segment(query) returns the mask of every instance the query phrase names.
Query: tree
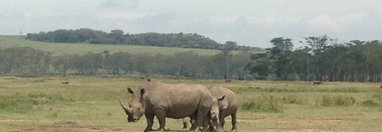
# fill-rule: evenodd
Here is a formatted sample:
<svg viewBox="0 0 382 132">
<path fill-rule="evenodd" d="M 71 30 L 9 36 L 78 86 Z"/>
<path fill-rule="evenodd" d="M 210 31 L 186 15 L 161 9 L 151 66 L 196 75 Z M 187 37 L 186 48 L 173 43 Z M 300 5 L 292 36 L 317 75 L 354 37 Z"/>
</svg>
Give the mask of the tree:
<svg viewBox="0 0 382 132">
<path fill-rule="evenodd" d="M 22 75 L 32 76 L 36 76 L 43 75 L 47 73 L 49 69 L 51 58 L 51 54 L 52 53 L 34 49 L 29 47 L 11 47 L 13 48 L 0 49 L 0 74 Z"/>
<path fill-rule="evenodd" d="M 119 75 L 128 73 L 133 71 L 133 63 L 131 58 L 132 56 L 131 54 L 124 52 L 116 52 L 118 53 L 113 53 L 113 54 L 106 58 L 106 65 L 108 72 L 114 75 Z"/>
<path fill-rule="evenodd" d="M 309 53 L 309 49 L 305 48 L 301 48 L 303 49 L 298 49 L 294 50 L 292 54 L 291 55 L 291 63 L 294 73 L 297 75 L 298 79 L 306 81 L 311 80 L 312 73 L 311 72 L 310 61 L 312 57 L 313 56 Z"/>
<path fill-rule="evenodd" d="M 74 56 L 73 61 L 75 69 L 77 69 L 79 73 L 77 74 L 86 75 L 96 75 L 99 69 L 102 69 L 104 66 L 105 62 L 104 55 L 103 57 L 102 53 L 96 53 L 88 52 L 87 54 Z"/>
<path fill-rule="evenodd" d="M 306 45 L 307 45 L 308 49 L 310 49 L 314 54 L 318 54 L 322 52 L 327 48 L 328 48 L 329 45 L 336 43 L 336 40 L 334 39 L 329 38 L 327 35 L 322 35 L 324 36 L 312 37 L 304 37 L 304 40 L 306 41 L 302 41 L 300 42 Z"/>
<path fill-rule="evenodd" d="M 61 43 L 79 43 L 104 44 L 123 44 L 144 45 L 157 46 L 174 47 L 191 48 L 212 49 L 216 49 L 225 48 L 233 50 L 243 50 L 241 51 L 252 49 L 249 47 L 243 46 L 239 46 L 233 41 L 227 41 L 226 45 L 217 43 L 217 42 L 205 36 L 194 33 L 152 33 L 154 32 L 146 33 L 133 34 L 125 33 L 121 30 L 117 29 L 113 30 L 109 33 L 103 31 L 99 31 L 85 28 L 75 30 L 68 30 L 62 29 L 53 31 L 36 33 L 28 33 L 25 39 L 40 41 L 54 42 Z"/>
<path fill-rule="evenodd" d="M 247 64 L 247 67 L 249 67 L 250 73 L 253 74 L 254 74 L 255 79 L 263 79 L 261 80 L 267 79 L 268 76 L 272 73 L 271 69 L 271 65 L 272 66 L 270 61 L 268 55 L 264 53 L 265 54 L 254 54 L 251 56 L 251 60 L 253 60 L 253 62 Z"/>
<path fill-rule="evenodd" d="M 290 38 L 289 38 L 277 37 L 279 38 L 275 38 L 270 41 L 271 42 L 273 46 L 270 50 L 270 54 L 273 55 L 281 56 L 287 54 L 289 53 L 287 52 L 291 52 L 293 47 L 293 43 L 292 43 Z"/>
<path fill-rule="evenodd" d="M 270 59 L 273 63 L 272 66 L 275 71 L 275 73 L 279 78 L 283 80 L 287 80 L 291 79 L 290 76 L 293 72 L 293 69 L 291 65 L 291 60 L 290 56 L 292 51 L 293 45 L 293 44 L 289 38 L 277 37 L 279 38 L 275 38 L 270 41 L 272 43 L 273 47 L 269 49 Z"/>
<path fill-rule="evenodd" d="M 222 63 L 224 66 L 224 79 L 230 79 L 230 70 L 232 63 L 232 52 L 235 48 L 237 45 L 237 43 L 233 41 L 226 41 L 224 45 L 223 49 L 221 49 L 222 55 L 223 59 L 222 57 L 223 63 Z"/>
<path fill-rule="evenodd" d="M 175 53 L 172 58 L 172 61 L 174 61 L 174 63 L 176 71 L 176 76 L 182 75 L 183 76 L 190 77 L 194 77 L 198 75 L 196 74 L 200 72 L 199 68 L 200 64 L 200 62 L 199 55 L 193 52 L 183 52 L 179 53 Z"/>
<path fill-rule="evenodd" d="M 63 55 L 59 56 L 55 56 L 53 59 L 52 64 L 54 66 L 54 70 L 58 72 L 58 73 L 64 75 L 62 76 L 66 76 L 68 75 L 68 71 L 72 69 L 73 70 L 75 69 L 74 65 L 75 65 L 74 63 L 75 55 Z"/>
<path fill-rule="evenodd" d="M 325 56 L 324 53 L 325 51 L 334 47 L 338 45 L 336 39 L 329 38 L 328 36 L 324 35 L 323 36 L 313 37 L 304 37 L 304 41 L 301 41 L 301 43 L 306 44 L 305 48 L 309 50 L 309 53 L 313 54 L 312 55 L 312 57 L 308 59 L 309 63 L 308 65 L 310 72 L 308 73 L 312 73 L 312 75 L 311 79 L 316 80 L 324 80 L 328 77 L 325 74 L 328 70 L 327 71 L 328 61 L 326 61 L 331 59 L 330 56 Z"/>
<path fill-rule="evenodd" d="M 113 40 L 113 44 L 121 44 L 125 42 L 125 38 L 126 39 L 122 30 L 112 30 L 110 34 L 111 39 Z"/>
<path fill-rule="evenodd" d="M 244 80 L 248 78 L 249 77 L 247 77 L 250 72 L 250 65 L 249 67 L 248 63 L 252 62 L 251 57 L 251 53 L 247 52 L 241 52 L 241 53 L 233 55 L 232 58 L 232 62 L 231 69 L 230 73 L 236 73 L 236 76 L 238 80 Z"/>
</svg>

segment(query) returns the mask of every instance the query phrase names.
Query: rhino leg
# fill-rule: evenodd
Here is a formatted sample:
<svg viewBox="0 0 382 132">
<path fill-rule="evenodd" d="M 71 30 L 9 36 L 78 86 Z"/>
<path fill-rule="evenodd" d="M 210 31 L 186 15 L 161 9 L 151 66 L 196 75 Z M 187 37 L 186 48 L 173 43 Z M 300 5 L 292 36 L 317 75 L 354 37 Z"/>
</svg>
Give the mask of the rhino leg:
<svg viewBox="0 0 382 132">
<path fill-rule="evenodd" d="M 207 117 L 208 113 L 208 107 L 206 108 L 199 108 L 198 112 L 197 113 L 196 119 L 190 130 L 193 131 L 198 127 L 203 125 L 203 123 L 206 119 L 205 118 Z"/>
<path fill-rule="evenodd" d="M 190 120 L 190 122 L 191 126 L 190 131 L 192 131 L 192 128 L 197 127 L 195 124 L 196 113 L 193 114 L 189 116 Z"/>
<path fill-rule="evenodd" d="M 159 125 L 160 125 L 158 129 L 160 131 L 164 131 L 165 130 L 165 126 L 166 120 L 165 122 L 166 115 L 164 110 L 158 109 L 156 111 L 155 109 L 155 114 L 157 118 L 159 121 Z"/>
<path fill-rule="evenodd" d="M 187 121 L 183 121 L 183 129 L 187 129 L 188 125 Z"/>
<path fill-rule="evenodd" d="M 224 116 L 220 116 L 219 118 L 220 126 L 221 129 L 224 129 L 225 121 Z"/>
<path fill-rule="evenodd" d="M 183 125 L 183 129 L 187 129 L 188 127 L 188 121 L 187 117 L 183 118 L 182 119 Z M 191 120 L 190 121 L 192 124 Z"/>
<path fill-rule="evenodd" d="M 204 122 L 203 126 L 203 130 L 206 131 L 210 132 L 214 131 L 214 130 L 210 121 L 210 118 L 206 118 L 206 120 Z"/>
<path fill-rule="evenodd" d="M 145 132 L 152 131 L 153 122 L 154 116 L 153 114 L 145 114 L 147 125 L 146 129 L 144 130 Z"/>
<path fill-rule="evenodd" d="M 232 115 L 231 113 L 232 123 L 232 127 L 231 131 L 235 131 L 236 132 L 237 130 L 236 124 L 237 122 L 236 112 L 235 111 Z"/>
<path fill-rule="evenodd" d="M 219 123 L 220 126 L 219 127 L 224 130 L 225 120 L 225 116 L 227 113 L 227 111 L 225 110 L 221 110 L 221 113 L 219 115 L 219 121 L 220 125 Z"/>
</svg>

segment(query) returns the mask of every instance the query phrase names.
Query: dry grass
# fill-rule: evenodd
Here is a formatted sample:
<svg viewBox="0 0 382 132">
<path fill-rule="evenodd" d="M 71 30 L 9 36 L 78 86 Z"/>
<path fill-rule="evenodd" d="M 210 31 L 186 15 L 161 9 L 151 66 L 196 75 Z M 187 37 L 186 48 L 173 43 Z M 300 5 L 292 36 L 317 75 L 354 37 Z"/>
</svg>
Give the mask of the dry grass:
<svg viewBox="0 0 382 132">
<path fill-rule="evenodd" d="M 234 81 L 227 83 L 222 80 L 181 80 L 161 78 L 160 80 L 171 83 L 194 83 L 206 85 L 223 85 L 233 90 L 238 96 L 241 106 L 238 116 L 238 131 L 354 131 L 375 131 L 382 130 L 382 109 L 381 105 L 382 93 L 379 83 L 358 83 L 336 82 L 324 82 L 321 86 L 314 85 L 310 82 L 266 81 Z M 0 122 L 0 131 L 142 131 L 146 125 L 144 117 L 138 123 L 127 123 L 126 118 L 118 103 L 118 99 L 130 100 L 126 90 L 128 86 L 135 88 L 144 80 L 136 78 L 113 78 L 91 77 L 44 77 L 34 78 L 0 77 Z M 181 120 L 168 119 L 167 127 L 171 130 L 181 130 Z M 251 101 L 263 107 L 277 107 L 277 111 L 263 109 L 259 110 L 254 107 L 245 108 L 245 103 Z M 229 130 L 231 125 L 228 117 L 225 130 Z M 65 81 L 71 82 L 68 84 L 61 84 Z M 156 121 L 154 128 L 158 126 Z"/>
</svg>

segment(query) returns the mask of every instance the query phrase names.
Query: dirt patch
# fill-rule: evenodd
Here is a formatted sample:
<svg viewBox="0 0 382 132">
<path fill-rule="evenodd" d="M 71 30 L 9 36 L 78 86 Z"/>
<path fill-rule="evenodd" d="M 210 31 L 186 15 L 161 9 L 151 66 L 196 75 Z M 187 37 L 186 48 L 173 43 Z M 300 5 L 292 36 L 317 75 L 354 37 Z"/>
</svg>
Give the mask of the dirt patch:
<svg viewBox="0 0 382 132">
<path fill-rule="evenodd" d="M 302 119 L 278 118 L 240 118 L 239 117 L 238 122 L 261 122 L 278 123 L 284 123 L 305 125 L 332 125 L 339 124 L 344 121 L 343 120 L 335 119 Z"/>
<path fill-rule="evenodd" d="M 295 123 L 298 124 L 304 125 L 308 124 L 323 125 L 335 125 L 339 124 L 343 122 L 343 120 L 333 119 L 315 119 L 317 120 L 311 119 L 298 119 L 300 120 L 296 120 Z"/>
<path fill-rule="evenodd" d="M 19 132 L 56 132 L 127 132 L 125 131 L 132 132 L 139 132 L 136 130 L 125 129 L 119 128 L 103 128 L 89 127 L 85 127 L 67 126 L 51 126 L 43 125 L 36 128 L 23 129 L 19 130 L 12 130 L 10 131 Z"/>
<path fill-rule="evenodd" d="M 125 128 L 105 128 L 89 127 L 71 126 L 53 126 L 43 125 L 36 128 L 23 129 L 17 130 L 9 130 L 12 132 L 140 132 L 144 130 L 136 130 Z M 173 132 L 188 132 L 188 130 L 168 130 L 166 131 Z"/>
<path fill-rule="evenodd" d="M 7 129 L 7 131 L 14 132 L 139 132 L 143 131 L 143 129 L 141 130 L 124 127 L 122 128 L 107 128 L 103 127 L 87 126 L 83 126 L 78 124 L 78 123 L 71 121 L 64 121 L 60 122 L 55 122 L 54 124 L 46 125 L 40 125 L 35 127 L 21 128 L 11 128 Z M 0 124 L 6 122 L 21 122 L 19 123 L 26 122 L 31 122 L 36 120 L 0 120 Z M 187 130 L 169 130 L 167 131 L 174 132 L 187 132 Z"/>
<path fill-rule="evenodd" d="M 10 129 L 9 130 L 9 131 L 14 132 L 128 132 L 139 132 L 136 130 L 134 130 L 126 128 L 106 128 L 82 126 L 79 125 L 75 122 L 70 121 L 67 121 L 63 122 L 57 122 L 52 125 L 41 125 L 36 127 L 30 128 Z M 32 121 L 34 120 L 0 120 L 0 122 L 23 122 Z"/>
<path fill-rule="evenodd" d="M 312 129 L 307 129 L 293 130 L 278 129 L 270 129 L 268 130 L 263 131 L 266 132 L 332 132 L 328 130 L 324 130 Z"/>
<path fill-rule="evenodd" d="M 259 117 L 261 118 L 238 118 L 238 122 L 246 122 L 250 124 L 256 123 L 260 124 L 262 123 L 273 124 L 277 125 L 278 124 L 290 124 L 297 127 L 295 130 L 291 129 L 275 129 L 269 128 L 271 129 L 262 130 L 260 131 L 273 132 L 283 131 L 292 132 L 309 132 L 326 131 L 328 130 L 314 129 L 310 129 L 309 125 L 310 126 L 335 126 L 340 124 L 344 122 L 344 120 L 336 119 L 313 119 L 293 118 L 295 119 L 287 118 L 281 118 L 283 117 L 278 118 L 274 117 L 275 118 L 265 118 Z M 75 122 L 69 121 L 65 121 L 61 122 L 57 122 L 53 124 L 49 125 L 41 125 L 36 127 L 30 128 L 17 129 L 9 130 L 15 132 L 42 132 L 40 131 L 49 132 L 139 132 L 143 130 L 139 130 L 125 127 L 121 128 L 109 128 L 89 126 L 82 126 Z M 4 122 L 5 121 L 9 122 L 22 121 L 30 121 L 28 120 L 0 120 L 0 121 Z M 171 132 L 186 132 L 183 130 L 171 130 Z M 230 119 L 226 119 L 227 122 L 230 122 Z"/>
</svg>

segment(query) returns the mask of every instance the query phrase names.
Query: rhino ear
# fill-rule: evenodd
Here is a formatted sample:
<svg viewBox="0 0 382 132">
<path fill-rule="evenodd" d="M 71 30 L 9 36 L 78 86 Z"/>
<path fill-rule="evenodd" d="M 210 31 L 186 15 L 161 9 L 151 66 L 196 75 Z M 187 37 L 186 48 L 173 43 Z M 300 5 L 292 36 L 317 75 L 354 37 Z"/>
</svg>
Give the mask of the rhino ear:
<svg viewBox="0 0 382 132">
<path fill-rule="evenodd" d="M 134 94 L 133 90 L 129 87 L 127 89 L 130 94 Z"/>
<path fill-rule="evenodd" d="M 225 98 L 225 95 L 222 96 L 216 100 L 221 101 Z"/>
<path fill-rule="evenodd" d="M 141 96 L 145 93 L 145 89 L 141 89 L 140 92 L 141 92 Z"/>
</svg>

